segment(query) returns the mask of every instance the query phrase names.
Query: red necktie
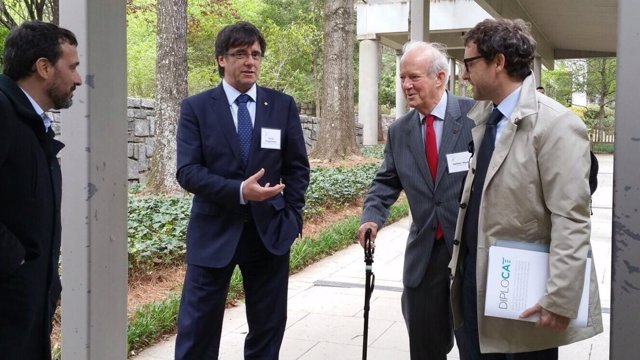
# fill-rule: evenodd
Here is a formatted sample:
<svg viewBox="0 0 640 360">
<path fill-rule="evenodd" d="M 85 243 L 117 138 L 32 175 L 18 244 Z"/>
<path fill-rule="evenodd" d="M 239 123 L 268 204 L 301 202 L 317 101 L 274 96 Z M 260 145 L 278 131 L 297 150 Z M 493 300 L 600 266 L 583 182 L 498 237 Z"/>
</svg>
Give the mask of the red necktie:
<svg viewBox="0 0 640 360">
<path fill-rule="evenodd" d="M 430 114 L 426 116 L 425 121 L 426 126 L 425 131 L 425 149 L 427 161 L 431 176 L 435 186 L 435 183 L 437 171 L 438 159 L 436 138 L 435 131 L 433 125 L 435 118 L 433 115 Z M 435 240 L 441 239 L 443 234 L 441 226 L 437 224 L 435 236 Z"/>
</svg>

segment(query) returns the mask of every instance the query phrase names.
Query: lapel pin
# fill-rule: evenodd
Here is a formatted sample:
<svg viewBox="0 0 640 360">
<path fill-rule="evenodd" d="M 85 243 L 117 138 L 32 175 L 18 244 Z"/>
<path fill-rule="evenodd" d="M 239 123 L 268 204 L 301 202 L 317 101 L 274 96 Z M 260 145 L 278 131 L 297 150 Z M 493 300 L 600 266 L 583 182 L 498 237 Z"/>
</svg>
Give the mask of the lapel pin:
<svg viewBox="0 0 640 360">
<path fill-rule="evenodd" d="M 268 106 L 268 102 L 265 101 L 264 104 L 266 106 Z"/>
</svg>

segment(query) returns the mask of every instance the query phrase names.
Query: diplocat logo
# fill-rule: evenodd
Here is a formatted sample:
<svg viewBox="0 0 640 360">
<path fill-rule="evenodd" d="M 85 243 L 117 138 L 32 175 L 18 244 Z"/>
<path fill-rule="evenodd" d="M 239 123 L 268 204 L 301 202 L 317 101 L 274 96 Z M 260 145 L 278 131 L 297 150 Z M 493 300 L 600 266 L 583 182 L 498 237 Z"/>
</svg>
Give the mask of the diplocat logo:
<svg viewBox="0 0 640 360">
<path fill-rule="evenodd" d="M 502 256 L 502 267 L 500 284 L 499 301 L 499 308 L 506 310 L 509 308 L 509 295 L 510 283 L 511 269 L 510 271 L 511 264 L 511 260 Z"/>
</svg>

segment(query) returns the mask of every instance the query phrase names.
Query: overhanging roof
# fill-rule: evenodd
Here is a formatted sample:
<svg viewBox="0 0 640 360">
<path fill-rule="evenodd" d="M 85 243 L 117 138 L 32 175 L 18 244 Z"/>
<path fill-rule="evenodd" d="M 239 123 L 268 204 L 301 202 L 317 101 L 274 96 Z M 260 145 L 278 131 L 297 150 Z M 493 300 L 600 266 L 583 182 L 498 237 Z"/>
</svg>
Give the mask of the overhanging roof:
<svg viewBox="0 0 640 360">
<path fill-rule="evenodd" d="M 481 7 L 494 17 L 521 18 L 531 23 L 536 39 L 543 39 L 547 46 L 542 51 L 551 52 L 552 58 L 557 59 L 597 57 L 616 57 L 617 37 L 617 0 L 475 0 Z"/>
<path fill-rule="evenodd" d="M 601 57 L 616 57 L 617 37 L 617 15 L 618 0 L 458 0 L 453 1 L 433 0 L 423 0 L 430 3 L 431 9 L 431 41 L 447 44 L 449 54 L 455 58 L 461 59 L 463 52 L 462 35 L 471 25 L 467 24 L 470 11 L 463 10 L 469 2 L 475 1 L 490 16 L 508 18 L 520 18 L 532 24 L 532 32 L 538 43 L 537 51 L 546 67 L 552 69 L 554 59 Z M 398 49 L 408 38 L 408 29 L 407 22 L 409 0 L 369 0 L 369 5 L 386 7 L 383 13 L 384 19 L 376 19 L 375 24 L 388 24 L 389 19 L 400 16 L 402 22 L 395 31 L 375 31 L 383 44 Z M 399 6 L 398 14 L 389 11 L 387 7 L 392 4 Z M 361 29 L 359 24 L 359 32 L 372 32 Z M 359 12 L 358 23 L 362 19 Z M 453 11 L 455 16 L 448 16 Z"/>
</svg>

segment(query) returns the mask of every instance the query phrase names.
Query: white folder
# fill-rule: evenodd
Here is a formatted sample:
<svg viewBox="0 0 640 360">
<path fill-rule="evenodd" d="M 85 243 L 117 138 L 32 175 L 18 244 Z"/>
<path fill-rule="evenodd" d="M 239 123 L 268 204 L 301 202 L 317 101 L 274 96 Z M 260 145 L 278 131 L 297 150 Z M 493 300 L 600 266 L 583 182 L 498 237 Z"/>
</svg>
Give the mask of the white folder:
<svg viewBox="0 0 640 360">
<path fill-rule="evenodd" d="M 540 318 L 538 314 L 522 320 L 519 315 L 525 310 L 537 304 L 546 292 L 546 285 L 549 275 L 549 250 L 547 245 L 508 240 L 498 240 L 495 245 L 490 247 L 489 254 L 485 308 L 485 315 L 496 317 L 535 322 Z M 583 289 L 577 317 L 571 321 L 571 325 L 579 327 L 586 327 L 588 322 L 589 293 L 592 258 L 588 257 L 586 262 Z"/>
</svg>

